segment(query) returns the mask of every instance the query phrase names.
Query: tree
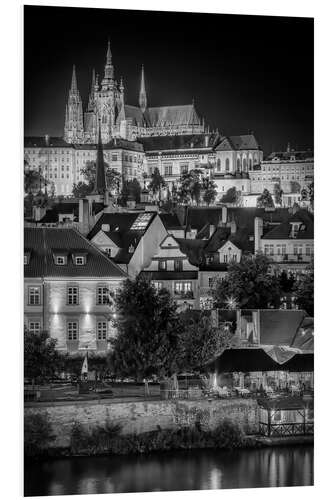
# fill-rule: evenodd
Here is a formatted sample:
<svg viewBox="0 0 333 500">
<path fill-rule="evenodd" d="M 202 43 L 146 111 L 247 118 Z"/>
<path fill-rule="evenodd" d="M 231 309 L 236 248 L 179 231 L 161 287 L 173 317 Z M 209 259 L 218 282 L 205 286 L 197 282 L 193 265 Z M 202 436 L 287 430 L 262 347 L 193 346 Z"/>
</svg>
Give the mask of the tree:
<svg viewBox="0 0 333 500">
<path fill-rule="evenodd" d="M 44 381 L 53 376 L 57 370 L 60 362 L 60 357 L 56 349 L 57 340 L 50 338 L 48 332 L 44 331 L 37 334 L 25 329 L 24 334 L 24 376 L 34 380 L 38 379 Z"/>
<path fill-rule="evenodd" d="M 295 279 L 293 274 L 292 274 L 288 276 L 286 272 L 286 271 L 283 270 L 279 276 L 281 291 L 285 292 L 286 293 L 290 293 L 293 289 L 295 283 Z"/>
<path fill-rule="evenodd" d="M 209 361 L 219 355 L 227 348 L 234 344 L 234 332 L 226 325 L 221 328 L 213 327 L 212 323 L 211 316 L 201 312 L 197 315 L 195 311 L 185 311 L 181 316 L 182 330 L 179 341 L 179 361 L 183 371 L 204 371 L 205 367 Z"/>
<path fill-rule="evenodd" d="M 160 202 L 161 194 L 161 189 L 165 187 L 166 184 L 163 178 L 160 173 L 159 169 L 156 167 L 152 175 L 151 181 L 148 186 L 149 192 L 150 190 L 153 194 L 155 198 L 157 193 L 158 193 L 158 198 Z"/>
<path fill-rule="evenodd" d="M 178 335 L 180 327 L 178 316 L 176 312 L 177 306 L 166 289 L 157 290 L 144 278 L 139 276 L 134 281 L 126 280 L 120 292 L 116 297 L 116 307 L 118 335 L 113 342 L 113 351 L 109 356 L 109 363 L 116 374 L 123 377 L 133 377 L 139 381 L 154 374 L 158 375 L 174 373 L 177 369 Z"/>
<path fill-rule="evenodd" d="M 122 206 L 126 206 L 127 202 L 130 198 L 130 197 L 136 201 L 136 203 L 140 203 L 141 191 L 141 187 L 139 183 L 135 177 L 133 180 L 126 180 L 123 178 L 122 186 L 122 190 L 121 190 L 119 202 Z"/>
<path fill-rule="evenodd" d="M 180 202 L 186 203 L 195 201 L 197 205 L 199 204 L 202 185 L 201 178 L 202 171 L 198 169 L 195 169 L 181 175 L 180 181 L 177 193 L 178 198 Z"/>
<path fill-rule="evenodd" d="M 275 184 L 274 185 L 274 202 L 279 205 L 281 205 L 282 199 L 282 197 L 283 191 L 278 183 L 277 183 Z"/>
<path fill-rule="evenodd" d="M 41 191 L 41 190 L 45 185 L 46 181 L 45 179 L 38 171 L 34 170 L 25 170 L 24 175 L 24 190 L 26 194 L 36 193 Z"/>
<path fill-rule="evenodd" d="M 294 285 L 293 290 L 295 298 L 295 301 L 299 308 L 305 310 L 309 316 L 313 317 L 314 313 L 314 267 L 313 262 L 306 268 L 306 273 L 301 275 Z"/>
<path fill-rule="evenodd" d="M 303 201 L 307 201 L 308 199 L 309 194 L 307 189 L 305 188 L 307 187 L 303 187 L 301 191 L 301 200 Z"/>
<path fill-rule="evenodd" d="M 81 181 L 77 183 L 79 184 L 73 184 L 73 186 L 72 193 L 75 198 L 84 198 L 91 193 L 93 189 L 93 185 L 90 183 L 86 183 Z"/>
<path fill-rule="evenodd" d="M 295 181 L 291 181 L 290 184 L 291 193 L 300 193 L 301 189 L 301 187 L 299 183 Z"/>
<path fill-rule="evenodd" d="M 96 170 L 96 161 L 87 161 L 85 167 L 81 169 L 81 174 L 83 175 L 85 182 L 80 181 L 79 183 L 73 185 L 73 195 L 80 198 L 84 197 L 92 192 L 95 184 Z M 120 186 L 121 176 L 119 172 L 115 169 L 111 168 L 106 162 L 104 162 L 105 174 L 106 186 L 108 190 L 113 191 L 118 191 Z"/>
<path fill-rule="evenodd" d="M 313 182 L 308 186 L 309 194 L 309 198 L 311 206 L 313 209 L 314 203 L 314 182 Z"/>
<path fill-rule="evenodd" d="M 217 186 L 214 181 L 207 177 L 203 179 L 202 184 L 202 189 L 204 193 L 203 196 L 203 200 L 208 206 L 215 201 L 217 194 L 217 189 L 216 191 Z"/>
<path fill-rule="evenodd" d="M 257 198 L 257 208 L 267 208 L 274 207 L 274 203 L 272 197 L 270 193 L 267 189 L 264 189 L 262 194 Z"/>
<path fill-rule="evenodd" d="M 254 257 L 247 255 L 243 256 L 240 263 L 235 263 L 230 265 L 227 276 L 217 282 L 216 288 L 212 291 L 214 303 L 214 307 L 224 309 L 228 308 L 241 309 L 263 309 L 271 307 L 279 308 L 280 302 L 280 296 L 281 288 L 279 279 L 270 272 L 270 260 L 262 254 L 258 254 Z"/>
<path fill-rule="evenodd" d="M 227 190 L 227 191 L 221 198 L 221 202 L 224 203 L 238 203 L 239 199 L 239 193 L 236 189 L 236 187 L 232 187 Z"/>
</svg>

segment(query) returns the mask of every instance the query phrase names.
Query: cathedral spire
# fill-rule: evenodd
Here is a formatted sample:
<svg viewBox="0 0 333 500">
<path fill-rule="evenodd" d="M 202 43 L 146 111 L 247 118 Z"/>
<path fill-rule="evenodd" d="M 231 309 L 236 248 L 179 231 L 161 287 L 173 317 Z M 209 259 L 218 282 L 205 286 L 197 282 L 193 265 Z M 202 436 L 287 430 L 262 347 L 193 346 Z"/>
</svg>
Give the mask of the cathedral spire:
<svg viewBox="0 0 333 500">
<path fill-rule="evenodd" d="M 105 167 L 104 161 L 104 157 L 102 141 L 101 136 L 101 124 L 99 119 L 99 124 L 98 143 L 97 147 L 96 166 L 95 183 L 94 187 L 93 194 L 100 194 L 104 195 L 106 191 Z"/>
<path fill-rule="evenodd" d="M 141 75 L 141 83 L 139 97 L 139 105 L 141 109 L 141 110 L 143 114 L 146 110 L 147 106 L 147 99 L 145 87 L 145 80 L 144 71 L 144 67 L 142 64 Z"/>
<path fill-rule="evenodd" d="M 71 87 L 71 91 L 73 92 L 77 92 L 77 85 L 76 70 L 75 65 L 73 65 L 72 76 Z"/>
<path fill-rule="evenodd" d="M 104 76 L 104 80 L 108 81 L 109 80 L 113 79 L 113 71 L 112 58 L 110 44 L 110 40 L 108 40 L 108 45 L 106 59 L 105 69 Z"/>
</svg>

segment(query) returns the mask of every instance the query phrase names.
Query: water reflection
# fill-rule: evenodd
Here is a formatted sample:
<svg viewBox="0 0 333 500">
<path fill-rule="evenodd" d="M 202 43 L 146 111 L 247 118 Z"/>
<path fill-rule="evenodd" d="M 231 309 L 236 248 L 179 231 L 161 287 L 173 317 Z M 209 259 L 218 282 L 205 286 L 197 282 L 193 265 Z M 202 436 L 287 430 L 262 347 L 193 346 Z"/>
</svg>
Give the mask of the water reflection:
<svg viewBox="0 0 333 500">
<path fill-rule="evenodd" d="M 25 496 L 108 493 L 182 490 L 290 486 L 313 485 L 313 446 L 292 447 L 269 448 L 258 450 L 244 450 L 229 452 L 214 450 L 198 450 L 125 457 L 90 457 L 72 458 L 50 461 L 40 464 L 31 464 L 26 466 L 25 477 Z"/>
</svg>

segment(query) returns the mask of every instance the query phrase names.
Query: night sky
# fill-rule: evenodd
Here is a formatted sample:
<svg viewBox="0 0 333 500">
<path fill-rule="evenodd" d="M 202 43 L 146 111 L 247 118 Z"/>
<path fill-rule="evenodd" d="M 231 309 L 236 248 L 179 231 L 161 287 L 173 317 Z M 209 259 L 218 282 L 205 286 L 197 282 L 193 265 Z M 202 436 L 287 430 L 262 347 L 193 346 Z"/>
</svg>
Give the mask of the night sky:
<svg viewBox="0 0 333 500">
<path fill-rule="evenodd" d="M 93 66 L 103 76 L 108 36 L 110 40 L 116 79 L 124 78 L 126 104 L 137 105 L 141 64 L 145 66 L 148 106 L 190 104 L 194 98 L 198 112 L 212 128 L 228 135 L 254 132 L 265 153 L 285 149 L 289 141 L 292 148 L 312 148 L 313 142 L 313 19 L 202 14 L 175 13 L 29 6 L 25 7 L 24 38 L 25 90 L 25 135 L 62 135 L 66 102 L 71 79 L 72 65 L 76 65 L 79 88 L 85 109 Z"/>
</svg>

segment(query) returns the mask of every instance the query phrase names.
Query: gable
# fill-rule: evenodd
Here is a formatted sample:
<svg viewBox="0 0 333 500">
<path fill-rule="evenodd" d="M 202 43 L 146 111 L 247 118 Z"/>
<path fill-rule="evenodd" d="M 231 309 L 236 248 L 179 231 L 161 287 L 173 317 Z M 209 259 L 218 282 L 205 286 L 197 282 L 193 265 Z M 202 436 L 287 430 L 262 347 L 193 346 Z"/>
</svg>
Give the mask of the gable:
<svg viewBox="0 0 333 500">
<path fill-rule="evenodd" d="M 91 242 L 98 246 L 104 246 L 106 245 L 112 248 L 119 248 L 106 234 L 104 231 L 100 230 L 92 239 Z"/>
<path fill-rule="evenodd" d="M 237 253 L 241 252 L 241 249 L 240 249 L 234 244 L 230 241 L 228 239 L 218 250 L 218 251 L 220 254 L 224 254 L 229 253 L 229 248 L 231 253 Z"/>
</svg>

